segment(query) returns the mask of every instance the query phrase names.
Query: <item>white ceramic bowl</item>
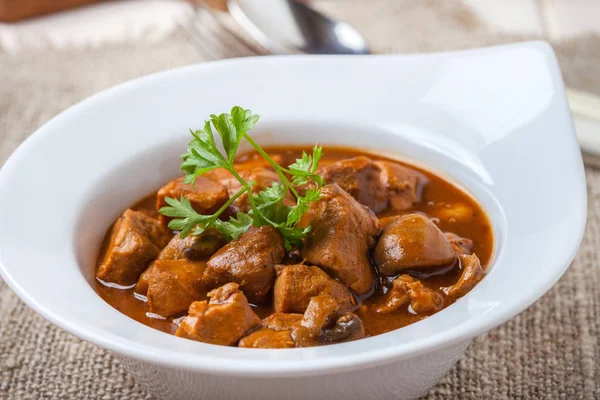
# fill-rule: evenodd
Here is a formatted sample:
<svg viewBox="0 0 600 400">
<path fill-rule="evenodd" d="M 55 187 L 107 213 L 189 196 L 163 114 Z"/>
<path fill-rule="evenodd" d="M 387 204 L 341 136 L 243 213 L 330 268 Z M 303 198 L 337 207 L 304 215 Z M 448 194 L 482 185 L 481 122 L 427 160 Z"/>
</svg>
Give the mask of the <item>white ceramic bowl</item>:
<svg viewBox="0 0 600 400">
<path fill-rule="evenodd" d="M 582 237 L 586 214 L 586 190 L 582 163 L 555 57 L 547 43 L 533 42 L 471 51 L 422 55 L 355 57 L 269 57 L 232 60 L 182 68 L 145 77 L 103 92 L 67 110 L 43 126 L 14 153 L 0 171 L 0 265 L 3 278 L 22 299 L 45 318 L 69 332 L 118 354 L 131 372 L 161 398 L 227 399 L 234 398 L 287 399 L 316 398 L 362 399 L 414 398 L 428 391 L 459 358 L 473 337 L 497 326 L 528 307 L 557 281 L 573 258 Z M 393 332 L 353 342 L 313 348 L 277 350 L 241 349 L 204 344 L 171 336 L 138 323 L 109 306 L 92 289 L 94 262 L 103 233 L 124 208 L 179 174 L 178 158 L 189 138 L 188 128 L 199 128 L 208 114 L 226 111 L 239 104 L 263 115 L 254 135 L 264 144 L 319 143 L 356 146 L 411 159 L 451 178 L 462 185 L 480 201 L 490 217 L 495 234 L 494 263 L 487 277 L 464 298 L 432 317 Z"/>
</svg>

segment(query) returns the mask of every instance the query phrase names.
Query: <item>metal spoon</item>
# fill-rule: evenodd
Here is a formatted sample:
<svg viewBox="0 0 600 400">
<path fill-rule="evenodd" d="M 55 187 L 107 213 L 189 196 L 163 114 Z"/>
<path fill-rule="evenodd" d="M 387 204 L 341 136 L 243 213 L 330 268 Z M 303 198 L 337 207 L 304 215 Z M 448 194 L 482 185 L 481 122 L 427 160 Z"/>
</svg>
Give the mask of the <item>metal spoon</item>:
<svg viewBox="0 0 600 400">
<path fill-rule="evenodd" d="M 293 0 L 228 0 L 227 5 L 232 16 L 255 40 L 272 53 L 279 54 L 299 53 L 318 54 L 370 54 L 369 49 L 365 41 L 358 31 L 347 23 L 333 20 L 314 10 L 301 2 Z"/>
</svg>

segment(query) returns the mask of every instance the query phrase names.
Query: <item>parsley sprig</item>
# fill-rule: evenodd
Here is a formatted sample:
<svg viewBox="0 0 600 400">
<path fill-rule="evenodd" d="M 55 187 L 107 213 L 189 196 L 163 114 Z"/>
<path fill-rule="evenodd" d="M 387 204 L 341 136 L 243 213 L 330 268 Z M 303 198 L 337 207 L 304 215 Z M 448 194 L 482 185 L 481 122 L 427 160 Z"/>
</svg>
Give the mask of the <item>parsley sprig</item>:
<svg viewBox="0 0 600 400">
<path fill-rule="evenodd" d="M 190 132 L 194 138 L 188 144 L 187 152 L 180 156 L 183 160 L 181 168 L 185 174 L 184 182 L 193 185 L 199 176 L 214 169 L 223 168 L 230 172 L 241 185 L 241 189 L 234 195 L 213 215 L 201 215 L 193 209 L 189 200 L 182 196 L 179 200 L 166 197 L 167 206 L 158 210 L 161 214 L 173 218 L 169 224 L 169 228 L 180 231 L 180 236 L 199 235 L 210 228 L 215 228 L 228 240 L 236 239 L 252 226 L 272 226 L 279 230 L 284 238 L 287 249 L 299 244 L 310 230 L 310 226 L 303 228 L 296 227 L 302 216 L 309 208 L 309 204 L 320 199 L 320 189 L 324 184 L 323 179 L 316 172 L 322 153 L 322 146 L 315 146 L 311 156 L 305 153 L 287 168 L 278 165 L 247 133 L 259 121 L 259 116 L 246 109 L 236 106 L 230 112 L 211 116 L 205 123 L 203 129 Z M 254 182 L 244 180 L 235 170 L 235 157 L 242 140 L 246 140 L 273 168 L 279 177 L 279 181 L 255 194 L 252 189 Z M 235 200 L 246 192 L 251 209 L 248 213 L 238 212 L 236 216 L 224 221 L 219 218 Z M 310 179 L 316 183 L 316 188 L 308 188 L 302 197 L 298 192 L 296 186 L 306 185 Z M 284 200 L 291 191 L 297 201 L 295 206 L 284 205 Z M 224 152 L 220 151 L 215 140 L 214 130 L 219 136 Z"/>
</svg>

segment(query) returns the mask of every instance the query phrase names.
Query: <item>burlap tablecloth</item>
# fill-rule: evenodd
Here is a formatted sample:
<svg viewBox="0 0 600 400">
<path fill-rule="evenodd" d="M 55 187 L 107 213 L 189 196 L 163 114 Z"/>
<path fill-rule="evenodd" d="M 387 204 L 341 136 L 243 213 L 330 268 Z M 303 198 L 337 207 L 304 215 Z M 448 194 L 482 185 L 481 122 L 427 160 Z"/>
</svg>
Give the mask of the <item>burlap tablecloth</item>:
<svg viewBox="0 0 600 400">
<path fill-rule="evenodd" d="M 586 171 L 588 186 L 588 223 L 582 246 L 572 266 L 552 290 L 528 310 L 504 325 L 476 339 L 462 359 L 429 395 L 429 399 L 461 398 L 466 399 L 517 398 L 545 399 L 549 398 L 588 399 L 600 398 L 600 278 L 598 241 L 600 237 L 600 171 L 588 167 Z M 26 136 L 50 118 L 74 103 L 106 87 L 144 74 L 206 59 L 192 43 L 196 40 L 181 31 L 160 44 L 60 53 L 48 51 L 14 57 L 0 54 L 0 166 Z M 46 322 L 27 307 L 0 281 L 0 399 L 46 399 L 69 398 L 94 399 L 147 399 L 152 397 L 127 374 L 116 359 L 106 351 L 81 341 Z M 591 38 L 595 46 L 583 42 L 558 46 L 567 81 L 578 87 L 599 89 L 596 78 L 578 73 L 585 70 L 574 52 L 578 45 L 586 48 L 587 56 L 598 57 L 598 38 Z M 436 40 L 436 34 L 420 39 L 420 43 L 401 41 L 376 41 L 378 33 L 350 12 L 348 17 L 368 35 L 377 51 L 435 50 L 441 46 Z M 444 43 L 446 49 L 509 41 L 515 38 L 484 35 L 471 25 L 470 30 L 452 34 L 452 40 Z M 405 33 L 418 27 L 407 18 Z M 437 25 L 438 37 L 448 27 Z M 56 281 L 48 284 L 60 284 L 60 276 Z M 219 35 L 213 35 L 213 40 L 219 41 Z"/>
</svg>

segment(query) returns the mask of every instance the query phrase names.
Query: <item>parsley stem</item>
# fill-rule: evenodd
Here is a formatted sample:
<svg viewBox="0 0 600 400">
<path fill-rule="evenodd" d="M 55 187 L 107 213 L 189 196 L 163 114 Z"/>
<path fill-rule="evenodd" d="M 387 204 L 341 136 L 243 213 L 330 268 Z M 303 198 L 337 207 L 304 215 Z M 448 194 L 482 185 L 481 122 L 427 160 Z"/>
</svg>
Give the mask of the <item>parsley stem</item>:
<svg viewBox="0 0 600 400">
<path fill-rule="evenodd" d="M 254 197 L 252 189 L 252 185 L 245 181 L 235 170 L 232 163 L 230 170 L 229 168 L 229 170 L 232 174 L 240 183 L 244 188 L 244 189 L 237 193 L 241 193 L 246 192 L 248 193 L 248 200 L 254 213 L 258 214 L 258 210 L 254 201 Z"/>
<path fill-rule="evenodd" d="M 289 181 L 286 176 L 277 169 L 275 170 L 286 185 L 296 198 L 297 199 L 301 197 L 294 187 Z"/>
<path fill-rule="evenodd" d="M 272 166 L 279 177 L 282 183 L 284 183 L 297 199 L 301 197 L 297 192 L 286 176 L 282 172 L 283 168 L 276 163 L 261 147 L 258 143 L 257 143 L 244 131 L 244 137 L 265 160 Z"/>
<path fill-rule="evenodd" d="M 234 196 L 230 197 L 228 201 L 218 210 L 217 210 L 215 214 L 213 214 L 213 219 L 217 219 L 232 203 L 244 193 L 246 192 L 246 191 L 245 187 L 244 189 L 240 189 Z"/>
<path fill-rule="evenodd" d="M 317 146 L 313 150 L 312 162 L 306 154 L 289 168 L 278 165 L 253 138 L 248 135 L 246 131 L 253 128 L 260 117 L 236 105 L 229 114 L 211 115 L 210 120 L 205 121 L 204 130 L 191 131 L 193 138 L 189 143 L 187 152 L 183 156 L 182 170 L 186 173 L 185 181 L 193 183 L 199 175 L 216 168 L 225 168 L 241 186 L 213 215 L 201 215 L 195 212 L 188 199 L 168 199 L 169 207 L 160 208 L 159 213 L 174 218 L 168 225 L 179 228 L 184 237 L 191 233 L 197 236 L 209 228 L 215 228 L 230 240 L 239 236 L 252 225 L 256 226 L 271 225 L 280 231 L 285 241 L 286 250 L 293 245 L 300 245 L 310 227 L 302 229 L 295 227 L 304 212 L 308 211 L 308 203 L 318 200 L 319 188 L 308 190 L 304 196 L 300 196 L 294 184 L 300 185 L 310 179 L 315 180 L 320 188 L 324 182 L 315 172 L 323 149 Z M 246 181 L 235 169 L 234 163 L 239 144 L 244 138 L 264 159 L 276 173 L 277 177 L 270 187 L 256 187 L 258 193 L 253 192 L 255 181 L 251 180 Z M 245 213 L 238 210 L 237 219 L 232 217 L 229 221 L 219 220 L 220 216 L 237 200 L 244 194 L 248 196 L 247 201 L 251 211 Z M 226 157 L 216 146 L 213 128 L 219 133 Z M 291 192 L 296 199 L 296 205 L 291 207 L 284 204 L 284 200 Z"/>
<path fill-rule="evenodd" d="M 250 193 L 252 192 L 251 187 L 251 185 L 246 182 L 235 170 L 232 165 L 231 168 L 229 170 L 232 174 L 240 183 L 244 188 L 244 189 Z"/>
</svg>

